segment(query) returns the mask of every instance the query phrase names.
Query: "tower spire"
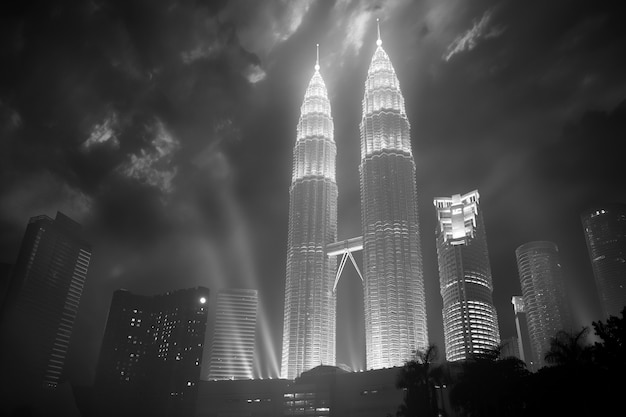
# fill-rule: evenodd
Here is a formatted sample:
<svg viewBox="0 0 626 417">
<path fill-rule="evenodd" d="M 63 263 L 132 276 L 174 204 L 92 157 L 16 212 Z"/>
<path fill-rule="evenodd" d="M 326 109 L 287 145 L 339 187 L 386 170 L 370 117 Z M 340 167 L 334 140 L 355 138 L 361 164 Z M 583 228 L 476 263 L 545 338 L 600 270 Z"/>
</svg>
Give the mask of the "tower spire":
<svg viewBox="0 0 626 417">
<path fill-rule="evenodd" d="M 382 42 L 380 32 L 380 27 L 379 18 L 376 19 L 377 23 L 377 29 L 378 37 L 376 42 L 377 46 L 381 46 L 382 44 Z"/>
<path fill-rule="evenodd" d="M 319 62 L 319 44 L 316 44 L 316 59 L 315 70 L 318 71 L 319 71 L 320 67 Z"/>
</svg>

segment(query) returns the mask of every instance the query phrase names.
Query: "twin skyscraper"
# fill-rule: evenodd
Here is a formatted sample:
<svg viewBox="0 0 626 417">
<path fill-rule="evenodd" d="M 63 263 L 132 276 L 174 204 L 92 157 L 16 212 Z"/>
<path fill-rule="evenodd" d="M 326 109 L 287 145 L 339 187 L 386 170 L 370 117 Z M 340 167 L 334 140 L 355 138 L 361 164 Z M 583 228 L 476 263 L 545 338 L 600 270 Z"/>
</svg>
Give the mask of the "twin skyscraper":
<svg viewBox="0 0 626 417">
<path fill-rule="evenodd" d="M 321 364 L 335 365 L 336 303 L 335 285 L 347 258 L 353 259 L 352 251 L 363 250 L 363 273 L 367 370 L 401 366 L 418 351 L 428 346 L 428 335 L 415 176 L 416 169 L 411 147 L 410 128 L 398 79 L 390 59 L 383 48 L 379 30 L 377 46 L 367 73 L 360 126 L 361 146 L 360 176 L 362 236 L 337 243 L 337 216 L 336 149 L 330 103 L 325 84 L 319 72 L 319 56 L 315 66 L 315 71 L 304 96 L 293 155 L 293 172 L 291 181 L 281 378 L 293 379 L 305 371 Z M 337 254 L 344 254 L 338 266 Z"/>
</svg>

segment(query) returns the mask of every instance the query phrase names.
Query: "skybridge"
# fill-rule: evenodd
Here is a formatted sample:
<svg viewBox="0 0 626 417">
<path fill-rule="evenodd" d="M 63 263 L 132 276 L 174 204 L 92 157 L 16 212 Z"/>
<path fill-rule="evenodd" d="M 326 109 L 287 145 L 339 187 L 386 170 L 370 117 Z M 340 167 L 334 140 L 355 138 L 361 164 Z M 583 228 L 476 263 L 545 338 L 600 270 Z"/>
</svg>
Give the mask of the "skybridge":
<svg viewBox="0 0 626 417">
<path fill-rule="evenodd" d="M 348 258 L 350 259 L 363 283 L 364 283 L 364 279 L 360 270 L 352 253 L 363 249 L 363 236 L 359 236 L 349 239 L 335 242 L 326 246 L 326 252 L 328 257 L 342 255 L 342 257 L 336 275 L 333 288 L 333 292 L 336 292 L 336 288 L 339 280 Z"/>
</svg>

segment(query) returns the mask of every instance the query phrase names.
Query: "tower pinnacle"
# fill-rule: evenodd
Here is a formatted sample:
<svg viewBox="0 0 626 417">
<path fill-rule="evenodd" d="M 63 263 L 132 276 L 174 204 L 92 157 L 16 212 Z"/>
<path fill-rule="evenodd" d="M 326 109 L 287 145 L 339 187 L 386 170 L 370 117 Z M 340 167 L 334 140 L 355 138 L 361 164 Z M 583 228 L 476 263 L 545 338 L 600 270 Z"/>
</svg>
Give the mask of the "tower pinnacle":
<svg viewBox="0 0 626 417">
<path fill-rule="evenodd" d="M 381 46 L 382 44 L 382 42 L 380 34 L 380 27 L 379 18 L 376 19 L 377 23 L 377 27 L 378 37 L 376 42 L 377 46 Z"/>
<path fill-rule="evenodd" d="M 319 62 L 319 44 L 316 44 L 317 54 L 316 59 L 315 70 L 318 71 L 319 71 L 320 67 Z"/>
</svg>

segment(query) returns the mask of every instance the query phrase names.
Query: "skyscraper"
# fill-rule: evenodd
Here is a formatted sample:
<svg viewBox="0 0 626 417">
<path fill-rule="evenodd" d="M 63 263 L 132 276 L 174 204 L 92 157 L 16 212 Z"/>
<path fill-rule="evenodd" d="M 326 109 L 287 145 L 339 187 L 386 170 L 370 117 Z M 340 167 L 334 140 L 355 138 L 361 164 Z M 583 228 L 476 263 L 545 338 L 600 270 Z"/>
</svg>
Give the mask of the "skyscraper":
<svg viewBox="0 0 626 417">
<path fill-rule="evenodd" d="M 537 369 L 542 367 L 545 363 L 544 358 L 550 346 L 550 339 L 560 330 L 571 331 L 572 324 L 570 311 L 564 285 L 557 244 L 547 241 L 533 241 L 520 246 L 516 249 L 516 255 L 524 305 L 527 321 L 531 347 L 531 354 Z"/>
<path fill-rule="evenodd" d="M 2 330 L 4 338 L 2 359 L 6 361 L 3 372 L 4 376 L 11 375 L 14 379 L 10 383 L 30 389 L 55 388 L 62 379 L 73 328 L 88 270 L 91 256 L 91 246 L 86 240 L 80 224 L 59 212 L 54 219 L 44 215 L 31 218 L 27 226 L 7 290 Z"/>
<path fill-rule="evenodd" d="M 290 197 L 288 240 L 285 294 L 283 340 L 281 374 L 283 378 L 294 379 L 302 372 L 322 364 L 335 365 L 335 341 L 336 299 L 333 289 L 336 259 L 326 256 L 326 245 L 335 241 L 337 232 L 337 200 L 338 192 L 335 175 L 336 151 L 330 105 L 325 84 L 319 72 L 319 56 L 313 75 L 306 90 L 297 127 L 297 135 L 293 155 L 293 167 Z"/>
<path fill-rule="evenodd" d="M 518 349 L 520 353 L 520 359 L 526 363 L 528 369 L 532 371 L 537 371 L 535 361 L 532 355 L 528 326 L 523 298 L 522 296 L 513 296 L 511 300 L 514 308 L 515 321 L 516 325 L 517 339 L 519 347 Z"/>
<path fill-rule="evenodd" d="M 258 298 L 256 290 L 248 289 L 224 289 L 219 292 L 217 297 L 216 318 L 211 351 L 209 373 L 208 378 L 212 380 L 239 379 L 253 379 L 253 367 Z"/>
<path fill-rule="evenodd" d="M 415 351 L 425 349 L 428 344 L 424 282 L 423 276 L 415 174 L 416 170 L 411 147 L 410 128 L 398 79 L 388 55 L 382 47 L 382 42 L 379 35 L 375 52 L 368 70 L 362 106 L 362 119 L 360 124 L 361 148 L 360 178 L 363 245 L 365 329 L 366 333 L 366 368 L 371 369 L 399 366 L 412 357 Z"/>
<path fill-rule="evenodd" d="M 457 194 L 452 196 L 434 199 L 438 221 L 436 236 L 440 283 L 440 289 L 443 300 L 443 316 L 445 347 L 447 360 L 452 361 L 467 359 L 473 356 L 489 355 L 500 345 L 500 336 L 497 315 L 492 298 L 493 287 L 486 235 L 482 212 L 480 208 L 478 191 L 475 190 L 463 195 Z"/>
<path fill-rule="evenodd" d="M 209 290 L 202 287 L 174 291 L 154 296 L 137 295 L 125 290 L 116 290 L 113 295 L 101 348 L 96 377 L 96 386 L 103 400 L 102 407 L 111 415 L 163 415 L 192 416 L 194 408 L 200 374 L 208 309 Z"/>
<path fill-rule="evenodd" d="M 608 204 L 592 208 L 582 213 L 581 217 L 588 249 L 604 319 L 610 316 L 620 316 L 621 311 L 626 305 L 626 204 Z"/>
</svg>

